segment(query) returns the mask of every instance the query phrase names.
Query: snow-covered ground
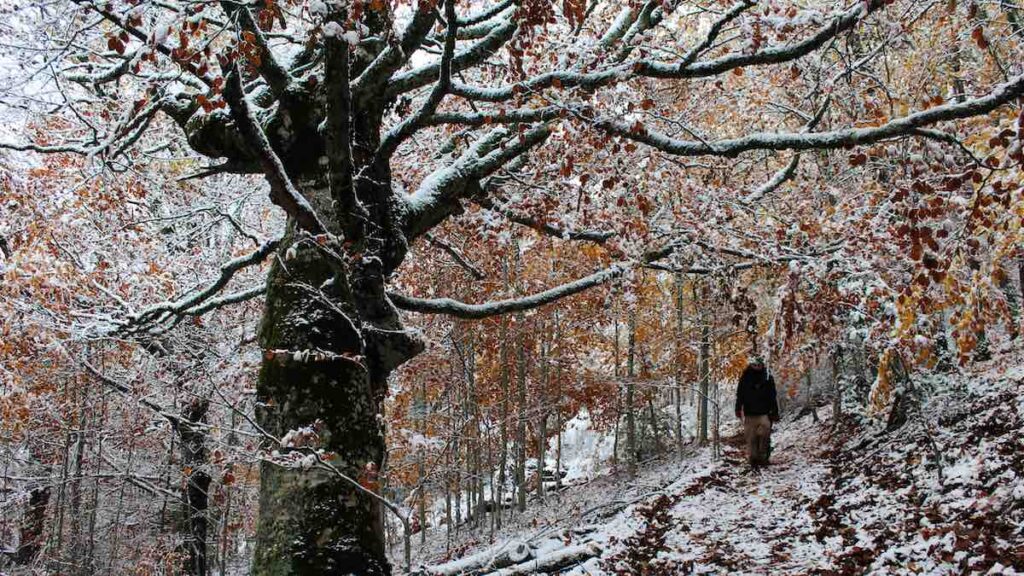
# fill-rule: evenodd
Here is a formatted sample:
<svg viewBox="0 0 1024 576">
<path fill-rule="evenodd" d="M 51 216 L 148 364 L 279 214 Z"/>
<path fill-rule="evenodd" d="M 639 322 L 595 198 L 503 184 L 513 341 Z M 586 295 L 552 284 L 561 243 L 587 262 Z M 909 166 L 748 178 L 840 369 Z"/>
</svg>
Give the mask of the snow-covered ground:
<svg viewBox="0 0 1024 576">
<path fill-rule="evenodd" d="M 492 536 L 489 526 L 462 529 L 449 543 L 444 530 L 429 531 L 426 545 L 414 547 L 416 564 L 427 574 L 565 574 L 570 575 L 647 574 L 1024 574 L 1024 425 L 1024 361 L 1018 356 L 998 358 L 974 371 L 917 383 L 932 398 L 898 430 L 885 431 L 883 422 L 845 425 L 836 430 L 826 409 L 819 410 L 820 424 L 809 417 L 780 423 L 774 436 L 773 464 L 761 473 L 752 473 L 744 463 L 742 441 L 737 429 L 728 431 L 722 458 L 714 460 L 708 450 L 695 450 L 681 458 L 674 456 L 644 465 L 633 480 L 621 473 L 602 475 L 531 504 L 526 513 L 509 518 Z"/>
</svg>

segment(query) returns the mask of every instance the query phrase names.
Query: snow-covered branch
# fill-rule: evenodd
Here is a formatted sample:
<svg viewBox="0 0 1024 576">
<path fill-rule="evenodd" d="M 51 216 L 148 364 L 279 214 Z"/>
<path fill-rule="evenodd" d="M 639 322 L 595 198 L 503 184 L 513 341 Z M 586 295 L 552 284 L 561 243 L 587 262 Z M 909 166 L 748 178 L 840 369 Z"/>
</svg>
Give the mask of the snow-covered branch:
<svg viewBox="0 0 1024 576">
<path fill-rule="evenodd" d="M 967 118 L 988 113 L 1010 102 L 1024 94 L 1024 75 L 1020 75 L 995 88 L 987 95 L 959 103 L 950 103 L 895 119 L 876 127 L 864 128 L 852 128 L 813 133 L 787 132 L 760 132 L 739 138 L 713 141 L 703 141 L 675 139 L 638 123 L 631 124 L 616 120 L 597 120 L 593 122 L 594 126 L 614 135 L 640 142 L 666 153 L 681 156 L 712 156 L 733 157 L 745 152 L 756 150 L 810 150 L 833 149 L 874 143 L 887 139 L 914 135 L 917 129 L 941 122 Z"/>
<path fill-rule="evenodd" d="M 628 267 L 628 264 L 616 263 L 609 267 L 583 278 L 526 297 L 502 300 L 479 304 L 469 304 L 448 298 L 432 299 L 417 298 L 389 292 L 389 296 L 394 304 L 401 309 L 428 314 L 445 314 L 466 319 L 480 319 L 503 314 L 531 310 L 606 283 L 622 275 Z"/>
<path fill-rule="evenodd" d="M 772 47 L 746 54 L 732 54 L 705 61 L 695 62 L 695 55 L 687 56 L 676 62 L 662 62 L 645 59 L 627 62 L 603 70 L 592 72 L 581 72 L 573 70 L 552 71 L 515 84 L 501 87 L 480 87 L 457 83 L 453 84 L 453 93 L 471 100 L 499 102 L 514 98 L 517 94 L 540 91 L 550 87 L 573 88 L 592 90 L 637 77 L 668 79 L 704 78 L 715 76 L 741 67 L 779 64 L 799 59 L 815 51 L 840 34 L 853 28 L 866 15 L 884 6 L 884 0 L 867 0 L 840 14 L 802 41 L 784 46 Z M 704 49 L 698 44 L 696 55 Z M 712 33 L 719 34 L 713 28 Z"/>
<path fill-rule="evenodd" d="M 131 333 L 145 326 L 162 322 L 173 316 L 185 314 L 193 316 L 200 315 L 215 308 L 250 299 L 262 292 L 262 286 L 257 293 L 252 289 L 210 300 L 226 286 L 238 271 L 261 263 L 280 245 L 281 239 L 275 239 L 263 243 L 257 250 L 221 265 L 219 277 L 201 290 L 177 300 L 165 302 L 151 306 L 129 317 L 123 325 L 119 326 L 116 332 L 123 334 Z"/>
<path fill-rule="evenodd" d="M 460 199 L 473 196 L 480 191 L 479 182 L 518 157 L 544 142 L 550 134 L 550 127 L 541 124 L 515 137 L 502 147 L 502 143 L 514 135 L 504 128 L 495 129 L 481 137 L 450 165 L 440 169 L 427 176 L 416 191 L 404 199 L 406 205 L 405 226 L 406 237 L 411 240 L 426 232 L 449 216 L 461 211 Z"/>
</svg>

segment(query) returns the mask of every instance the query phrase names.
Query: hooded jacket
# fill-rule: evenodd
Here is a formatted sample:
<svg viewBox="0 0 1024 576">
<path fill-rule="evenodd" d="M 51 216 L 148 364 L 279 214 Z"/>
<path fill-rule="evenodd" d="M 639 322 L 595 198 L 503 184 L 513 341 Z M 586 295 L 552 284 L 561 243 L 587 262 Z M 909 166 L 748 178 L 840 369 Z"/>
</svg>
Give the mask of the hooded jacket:
<svg viewBox="0 0 1024 576">
<path fill-rule="evenodd" d="M 735 411 L 738 418 L 741 414 L 752 416 L 768 415 L 772 421 L 778 421 L 779 413 L 774 379 L 765 368 L 757 369 L 748 365 L 738 382 Z"/>
</svg>

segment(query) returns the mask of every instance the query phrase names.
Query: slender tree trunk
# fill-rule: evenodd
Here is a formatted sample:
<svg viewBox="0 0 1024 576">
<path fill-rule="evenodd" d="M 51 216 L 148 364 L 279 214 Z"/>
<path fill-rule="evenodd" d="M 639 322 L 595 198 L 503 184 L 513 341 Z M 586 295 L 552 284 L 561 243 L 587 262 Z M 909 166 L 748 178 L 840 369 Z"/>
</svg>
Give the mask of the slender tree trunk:
<svg viewBox="0 0 1024 576">
<path fill-rule="evenodd" d="M 636 324 L 636 311 L 630 313 L 629 323 L 627 361 L 627 371 L 626 404 L 627 431 L 628 468 L 630 476 L 635 475 L 636 471 L 638 451 L 636 433 L 635 408 L 635 388 Z"/>
<path fill-rule="evenodd" d="M 833 392 L 833 424 L 836 428 L 840 425 L 843 417 L 842 406 L 842 398 L 843 392 L 841 364 L 843 360 L 843 348 L 840 346 L 836 346 L 833 351 L 832 360 Z"/>
<path fill-rule="evenodd" d="M 538 394 L 539 398 L 537 436 L 537 462 L 537 497 L 542 503 L 544 499 L 544 478 L 546 454 L 548 407 L 550 400 L 547 393 L 549 382 L 548 350 L 549 342 L 548 325 L 542 329 L 542 339 L 540 343 L 539 366 L 540 373 Z"/>
<path fill-rule="evenodd" d="M 654 396 L 653 394 L 648 397 L 648 409 L 655 452 L 660 454 L 662 450 L 662 447 L 658 422 L 657 414 L 654 403 Z"/>
<path fill-rule="evenodd" d="M 675 428 L 676 444 L 678 455 L 682 456 L 684 449 L 682 402 L 684 388 L 683 371 L 683 296 L 684 286 L 682 273 L 676 272 L 674 280 L 674 297 L 676 326 L 675 327 L 675 346 L 674 371 L 675 387 L 674 391 L 675 417 Z"/>
<path fill-rule="evenodd" d="M 1018 331 L 1020 323 L 1021 311 L 1022 302 L 1018 299 L 1018 295 L 1012 280 L 1008 268 L 999 267 L 998 286 L 1003 293 L 1010 313 L 1010 320 L 1007 328 L 1007 332 L 1011 340 L 1015 340 L 1018 336 Z"/>
<path fill-rule="evenodd" d="M 184 515 L 182 531 L 185 535 L 186 558 L 184 571 L 191 576 L 206 576 L 208 572 L 208 545 L 207 541 L 208 525 L 209 489 L 211 482 L 203 425 L 208 407 L 208 402 L 204 399 L 196 399 L 188 404 L 182 412 L 182 418 L 176 425 L 181 447 L 183 472 L 185 479 L 183 493 Z"/>
<path fill-rule="evenodd" d="M 709 323 L 706 318 L 702 318 L 699 369 L 700 375 L 698 406 L 698 441 L 702 446 L 708 443 L 708 409 L 709 405 L 708 398 L 710 387 L 710 353 L 711 349 L 710 332 L 711 332 Z"/>
<path fill-rule="evenodd" d="M 612 458 L 614 467 L 617 468 L 619 464 L 619 440 L 620 424 L 622 413 L 621 405 L 622 389 L 620 381 L 621 376 L 620 371 L 620 331 L 618 315 L 616 313 L 614 321 L 613 361 L 614 365 L 613 371 L 615 383 L 615 401 L 614 414 L 615 418 L 613 442 L 613 453 Z"/>
<path fill-rule="evenodd" d="M 819 419 L 816 410 L 816 396 L 814 391 L 811 373 L 812 369 L 810 367 L 805 373 L 805 381 L 807 389 L 807 407 L 810 411 L 812 416 L 813 422 L 818 423 Z"/>
<path fill-rule="evenodd" d="M 517 380 L 516 403 L 517 412 L 516 445 L 516 475 L 517 507 L 520 512 L 524 512 L 526 508 L 527 493 L 526 472 L 526 448 L 527 396 L 526 392 L 527 362 L 525 336 L 523 332 L 523 327 L 525 320 L 523 315 L 519 314 L 517 318 L 517 327 L 519 331 L 517 337 Z"/>
<path fill-rule="evenodd" d="M 417 504 L 418 508 L 417 511 L 420 528 L 420 540 L 421 544 L 425 544 L 427 523 L 426 514 L 426 501 L 427 493 L 425 483 L 426 483 L 424 461 L 424 447 L 421 445 L 417 450 L 417 475 L 420 491 Z M 417 412 L 420 433 L 426 438 L 427 432 L 427 408 L 426 379 L 421 379 L 419 388 Z"/>
<path fill-rule="evenodd" d="M 230 535 L 230 522 L 232 510 L 232 503 L 235 490 L 233 484 L 226 483 L 224 487 L 225 497 L 225 502 L 222 517 L 222 522 L 220 538 L 219 569 L 220 576 L 226 576 L 228 563 Z M 237 437 L 234 431 L 237 425 L 237 411 L 232 409 L 230 422 L 231 430 L 228 435 L 226 440 L 229 447 L 234 447 L 237 443 Z"/>
</svg>

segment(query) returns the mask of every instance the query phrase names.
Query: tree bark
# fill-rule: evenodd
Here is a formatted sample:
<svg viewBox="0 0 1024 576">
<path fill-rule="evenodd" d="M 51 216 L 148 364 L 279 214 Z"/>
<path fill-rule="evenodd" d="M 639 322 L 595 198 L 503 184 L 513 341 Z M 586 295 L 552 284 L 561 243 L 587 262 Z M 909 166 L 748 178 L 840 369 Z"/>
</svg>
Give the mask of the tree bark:
<svg viewBox="0 0 1024 576">
<path fill-rule="evenodd" d="M 29 499 L 19 532 L 19 544 L 12 558 L 16 564 L 25 565 L 32 563 L 37 557 L 43 546 L 46 512 L 50 500 L 51 488 L 47 485 L 39 485 L 29 489 Z"/>
<path fill-rule="evenodd" d="M 676 446 L 678 454 L 681 458 L 684 451 L 682 404 L 684 386 L 683 379 L 683 321 L 684 303 L 683 299 L 684 287 L 682 272 L 676 272 L 674 279 L 674 297 L 676 326 L 675 327 L 675 356 L 674 360 L 675 394 L 674 400 L 675 406 L 675 424 Z"/>
<path fill-rule="evenodd" d="M 708 442 L 708 397 L 710 386 L 710 326 L 705 318 L 702 322 L 700 348 L 700 376 L 698 406 L 698 442 L 703 445 Z"/>
<path fill-rule="evenodd" d="M 208 545 L 207 541 L 208 525 L 209 489 L 211 482 L 208 466 L 207 452 L 205 443 L 206 435 L 202 427 L 209 404 L 205 399 L 195 399 L 182 412 L 182 419 L 175 425 L 179 436 L 185 482 L 183 492 L 184 515 L 182 531 L 185 535 L 186 558 L 184 572 L 192 576 L 206 576 L 208 572 Z"/>
<path fill-rule="evenodd" d="M 375 492 L 384 455 L 384 427 L 380 414 L 389 372 L 422 349 L 403 331 L 397 313 L 384 297 L 384 275 L 381 260 L 375 260 L 345 274 L 312 243 L 297 241 L 294 232 L 282 243 L 281 257 L 274 262 L 270 273 L 260 339 L 264 357 L 257 388 L 257 422 L 264 431 L 279 439 L 291 430 L 314 425 L 321 449 L 337 455 L 330 463 L 335 470 L 282 466 L 272 462 L 261 463 L 260 505 L 253 573 L 257 576 L 339 573 L 390 574 L 385 555 L 381 503 L 354 484 L 352 480 Z M 287 447 L 267 446 L 267 450 L 289 451 Z"/>
</svg>

